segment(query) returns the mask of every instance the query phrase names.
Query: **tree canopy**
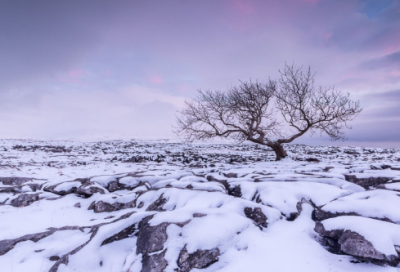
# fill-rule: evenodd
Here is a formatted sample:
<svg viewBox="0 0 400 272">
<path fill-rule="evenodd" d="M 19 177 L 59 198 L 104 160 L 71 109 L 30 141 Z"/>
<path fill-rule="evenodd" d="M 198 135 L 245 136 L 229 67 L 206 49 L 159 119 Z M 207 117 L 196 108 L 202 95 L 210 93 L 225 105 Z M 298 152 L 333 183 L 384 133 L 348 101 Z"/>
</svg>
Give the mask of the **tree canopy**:
<svg viewBox="0 0 400 272">
<path fill-rule="evenodd" d="M 301 67 L 294 65 L 285 65 L 278 80 L 269 80 L 265 83 L 250 80 L 246 82 L 241 81 L 239 85 L 231 88 L 224 92 L 219 90 L 198 91 L 197 97 L 192 101 L 185 101 L 185 106 L 178 114 L 177 121 L 176 134 L 188 141 L 201 140 L 206 140 L 216 137 L 230 138 L 239 141 L 247 140 L 259 144 L 269 146 L 275 151 L 277 161 L 287 156 L 282 144 L 289 143 L 308 132 L 312 134 L 318 132 L 325 133 L 333 140 L 345 139 L 343 128 L 350 128 L 348 123 L 352 120 L 362 111 L 359 101 L 352 101 L 349 94 L 340 92 L 333 87 L 315 86 L 314 81 L 315 74 L 311 74 L 311 68 L 304 71 Z"/>
</svg>

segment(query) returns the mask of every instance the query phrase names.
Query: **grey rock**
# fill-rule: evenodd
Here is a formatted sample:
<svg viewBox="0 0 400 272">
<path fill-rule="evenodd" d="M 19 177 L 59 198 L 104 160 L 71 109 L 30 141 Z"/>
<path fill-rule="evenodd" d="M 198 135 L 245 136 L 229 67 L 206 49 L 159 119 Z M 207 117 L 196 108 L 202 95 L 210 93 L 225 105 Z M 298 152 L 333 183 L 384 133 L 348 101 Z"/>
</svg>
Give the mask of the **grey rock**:
<svg viewBox="0 0 400 272">
<path fill-rule="evenodd" d="M 137 254 L 141 254 L 145 255 L 162 250 L 164 246 L 163 246 L 168 237 L 166 233 L 167 227 L 172 223 L 164 222 L 156 226 L 151 226 L 147 223 L 154 217 L 152 216 L 148 216 L 142 220 L 139 224 L 139 229 L 137 243 L 137 248 L 136 250 Z"/>
<path fill-rule="evenodd" d="M 110 182 L 107 186 L 108 191 L 110 192 L 114 192 L 118 190 L 122 190 L 126 188 L 125 187 L 122 183 L 121 185 L 117 180 Z"/>
<path fill-rule="evenodd" d="M 16 186 L 12 187 L 0 187 L 0 193 L 13 193 L 11 194 L 19 193 L 21 192 L 21 188 L 19 185 L 18 187 Z"/>
<path fill-rule="evenodd" d="M 96 193 L 104 194 L 107 192 L 103 189 L 98 187 L 87 185 L 86 184 L 78 188 L 77 189 L 75 193 L 81 196 L 87 198 L 91 197 L 92 195 Z"/>
<path fill-rule="evenodd" d="M 65 195 L 74 193 L 85 198 L 89 198 L 90 197 L 94 194 L 96 193 L 105 194 L 106 190 L 97 186 L 92 186 L 97 184 L 93 182 L 88 178 L 79 178 L 72 181 L 67 181 L 67 183 L 70 182 L 81 182 L 81 185 L 71 187 L 68 191 L 62 190 L 57 190 L 57 188 L 56 187 L 63 183 L 60 183 L 50 186 L 45 187 L 43 190 L 49 192 L 59 195 Z"/>
<path fill-rule="evenodd" d="M 15 207 L 23 207 L 31 205 L 34 202 L 39 200 L 40 199 L 39 197 L 40 193 L 31 194 L 25 193 L 27 194 L 21 194 L 16 198 L 12 200 L 10 204 Z"/>
<path fill-rule="evenodd" d="M 337 242 L 341 245 L 341 250 L 345 253 L 351 255 L 366 258 L 370 258 L 384 260 L 385 258 L 384 254 L 381 253 L 376 250 L 371 243 L 358 233 L 349 230 L 345 230 Z"/>
<path fill-rule="evenodd" d="M 267 221 L 266 223 L 267 218 L 265 214 L 262 212 L 261 208 L 257 207 L 253 209 L 248 207 L 247 206 L 244 210 L 245 215 L 254 222 L 255 225 L 261 228 L 262 227 L 267 228 L 268 226 Z"/>
<path fill-rule="evenodd" d="M 74 186 L 72 187 L 68 190 L 59 190 L 55 189 L 61 184 L 66 183 L 70 183 L 74 181 L 66 181 L 68 182 L 64 182 L 49 186 L 44 187 L 44 191 L 53 193 L 59 195 L 63 196 L 68 194 L 75 193 L 76 191 L 79 186 Z"/>
<path fill-rule="evenodd" d="M 334 218 L 340 216 L 361 216 L 383 221 L 388 222 L 394 223 L 393 221 L 385 217 L 378 218 L 374 217 L 367 216 L 359 214 L 355 212 L 337 212 L 333 213 L 329 211 L 324 211 L 324 210 L 320 208 L 317 208 L 313 211 L 312 218 L 315 221 L 322 221 L 330 218 Z"/>
<path fill-rule="evenodd" d="M 306 158 L 305 161 L 310 162 L 320 162 L 320 160 L 316 158 L 310 157 L 308 158 Z"/>
<path fill-rule="evenodd" d="M 185 246 L 180 253 L 178 260 L 179 272 L 188 272 L 194 268 L 201 269 L 205 268 L 218 261 L 218 257 L 220 254 L 220 250 L 217 248 L 212 249 L 208 250 L 198 250 L 194 252 L 189 254 L 190 253 L 186 250 L 186 244 Z"/>
<path fill-rule="evenodd" d="M 32 191 L 35 192 L 39 190 L 40 190 L 41 186 L 42 185 L 34 183 L 30 183 L 25 185 L 29 186 Z"/>
<path fill-rule="evenodd" d="M 217 182 L 222 184 L 227 192 L 229 192 L 230 188 L 229 183 L 228 184 L 227 180 L 221 180 L 216 178 L 212 175 L 207 175 L 206 178 L 209 181 Z"/>
<path fill-rule="evenodd" d="M 52 261 L 56 261 L 60 259 L 60 257 L 55 255 L 52 256 L 48 258 L 50 259 L 48 260 Z"/>
<path fill-rule="evenodd" d="M 26 182 L 34 180 L 32 179 L 34 178 L 20 177 L 0 177 L 0 182 L 2 182 L 4 186 L 5 185 L 21 185 Z"/>
<path fill-rule="evenodd" d="M 223 173 L 224 176 L 228 178 L 237 178 L 238 177 L 237 173 Z"/>
<path fill-rule="evenodd" d="M 221 180 L 216 178 L 212 175 L 207 175 L 206 178 L 208 181 L 211 181 L 223 183 L 223 184 L 227 183 L 227 180 L 223 179 L 225 180 Z"/>
<path fill-rule="evenodd" d="M 110 212 L 124 209 L 131 208 L 135 207 L 135 200 L 125 203 L 120 203 L 118 202 L 110 204 L 111 203 L 103 202 L 104 201 L 92 202 L 91 204 L 88 208 L 88 210 L 92 210 L 93 209 L 95 213 L 108 212 Z"/>
<path fill-rule="evenodd" d="M 369 189 L 370 186 L 375 187 L 381 184 L 387 183 L 392 178 L 384 177 L 379 177 L 359 178 L 355 176 L 357 175 L 345 175 L 345 180 L 356 184 L 361 186 L 366 189 Z"/>
<path fill-rule="evenodd" d="M 167 248 L 160 253 L 158 253 L 150 255 L 144 255 L 142 259 L 142 268 L 141 272 L 162 272 L 167 267 L 168 263 L 164 257 L 167 250 Z"/>
<path fill-rule="evenodd" d="M 196 218 L 207 216 L 207 214 L 201 213 L 195 213 L 194 212 L 193 217 Z"/>
<path fill-rule="evenodd" d="M 241 189 L 240 185 L 237 185 L 232 188 L 229 188 L 228 193 L 229 195 L 237 197 L 241 197 L 242 196 Z"/>
<path fill-rule="evenodd" d="M 322 210 L 324 209 L 315 209 L 313 212 L 312 219 L 315 221 L 323 221 L 323 220 L 340 216 L 356 215 L 357 216 L 360 214 L 355 213 L 355 212 L 339 213 L 334 213 L 327 211 Z"/>
<path fill-rule="evenodd" d="M 168 264 L 164 257 L 165 253 L 167 249 L 163 247 L 168 238 L 167 232 L 166 232 L 169 225 L 174 224 L 180 227 L 184 226 L 190 222 L 190 220 L 180 223 L 174 223 L 164 222 L 158 225 L 154 226 L 150 226 L 149 221 L 153 218 L 154 214 L 146 217 L 139 223 L 137 235 L 138 236 L 136 246 L 136 254 L 142 254 L 142 272 L 160 272 L 164 270 Z"/>
<path fill-rule="evenodd" d="M 115 241 L 118 241 L 123 239 L 128 238 L 132 236 L 136 229 L 136 224 L 132 224 L 132 225 L 113 235 L 104 240 L 101 244 L 101 246 L 109 244 Z"/>
<path fill-rule="evenodd" d="M 203 168 L 207 168 L 207 165 L 201 162 L 195 162 L 197 163 L 192 163 L 187 166 L 191 168 L 196 168 L 198 169 Z"/>
<path fill-rule="evenodd" d="M 79 181 L 83 184 L 81 186 L 77 188 L 75 192 L 76 194 L 86 198 L 92 197 L 91 196 L 96 193 L 105 194 L 106 192 L 106 190 L 95 185 L 98 185 L 94 182 L 90 181 L 90 178 L 79 178 L 74 180 L 75 181 Z"/>
<path fill-rule="evenodd" d="M 151 226 L 147 223 L 153 218 L 153 215 L 145 218 L 139 223 L 139 231 L 138 233 L 136 253 L 143 255 L 142 262 L 142 272 L 159 272 L 163 271 L 168 264 L 164 257 L 166 250 L 163 250 L 164 247 L 164 244 L 168 238 L 166 231 L 168 226 L 172 223 L 164 222 L 156 226 Z M 160 253 L 154 253 L 162 250 L 164 251 Z"/>
<path fill-rule="evenodd" d="M 337 254 L 343 254 L 352 256 L 362 261 L 372 262 L 373 263 L 383 265 L 397 266 L 400 261 L 400 256 L 396 255 L 386 255 L 382 253 L 375 249 L 371 242 L 361 235 L 356 232 L 350 230 L 338 229 L 326 231 L 322 222 L 317 222 L 314 230 L 321 236 L 319 241 L 322 245 L 326 247 L 328 251 Z"/>
<path fill-rule="evenodd" d="M 353 150 L 344 150 L 343 153 L 351 155 L 362 155 L 358 152 Z"/>
<path fill-rule="evenodd" d="M 163 197 L 163 193 L 158 199 L 151 204 L 150 204 L 146 210 L 147 211 L 166 211 L 163 208 L 164 205 L 167 201 L 168 200 Z"/>
<path fill-rule="evenodd" d="M 287 220 L 289 221 L 293 221 L 298 218 L 302 211 L 302 206 L 305 202 L 306 203 L 310 205 L 316 209 L 316 207 L 314 203 L 310 200 L 308 200 L 304 198 L 302 198 L 296 205 L 297 212 L 292 212 L 288 217 L 287 215 Z"/>
</svg>

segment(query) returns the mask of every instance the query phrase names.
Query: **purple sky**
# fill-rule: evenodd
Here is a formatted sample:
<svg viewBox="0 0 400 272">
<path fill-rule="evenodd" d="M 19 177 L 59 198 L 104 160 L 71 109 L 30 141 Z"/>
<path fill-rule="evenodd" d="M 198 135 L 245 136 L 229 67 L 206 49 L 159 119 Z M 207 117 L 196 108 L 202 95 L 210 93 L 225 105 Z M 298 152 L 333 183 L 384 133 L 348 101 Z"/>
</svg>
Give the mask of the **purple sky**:
<svg viewBox="0 0 400 272">
<path fill-rule="evenodd" d="M 237 84 L 239 80 L 275 78 L 286 62 L 309 66 L 316 72 L 316 83 L 335 87 L 344 92 L 349 92 L 354 99 L 360 100 L 364 110 L 352 124 L 353 129 L 346 132 L 348 139 L 344 144 L 390 147 L 400 147 L 400 0 L 382 0 L 296 0 L 256 1 L 250 0 L 170 1 L 53 1 L 3 0 L 0 4 L 0 138 L 53 138 L 58 139 L 92 137 L 146 137 L 157 138 L 174 136 L 171 127 L 175 122 L 175 112 L 182 107 L 183 100 L 192 98 L 198 89 L 224 89 Z M 318 136 L 304 137 L 296 142 L 311 144 L 332 144 Z"/>
</svg>

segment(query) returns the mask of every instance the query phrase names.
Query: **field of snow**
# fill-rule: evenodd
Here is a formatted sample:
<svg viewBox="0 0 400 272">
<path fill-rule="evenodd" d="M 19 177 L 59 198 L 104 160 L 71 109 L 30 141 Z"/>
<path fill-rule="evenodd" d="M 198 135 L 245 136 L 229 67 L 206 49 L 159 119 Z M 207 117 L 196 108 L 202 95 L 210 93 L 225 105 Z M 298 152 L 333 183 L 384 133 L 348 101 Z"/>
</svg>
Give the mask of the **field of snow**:
<svg viewBox="0 0 400 272">
<path fill-rule="evenodd" d="M 250 144 L 186 144 L 163 141 L 118 141 L 96 142 L 0 140 L 0 272 L 52 271 L 147 272 L 176 271 L 180 272 L 299 271 L 315 272 L 334 271 L 400 272 L 400 150 L 371 148 L 286 145 L 290 158 L 278 162 L 274 161 L 274 154 L 269 148 Z"/>
</svg>

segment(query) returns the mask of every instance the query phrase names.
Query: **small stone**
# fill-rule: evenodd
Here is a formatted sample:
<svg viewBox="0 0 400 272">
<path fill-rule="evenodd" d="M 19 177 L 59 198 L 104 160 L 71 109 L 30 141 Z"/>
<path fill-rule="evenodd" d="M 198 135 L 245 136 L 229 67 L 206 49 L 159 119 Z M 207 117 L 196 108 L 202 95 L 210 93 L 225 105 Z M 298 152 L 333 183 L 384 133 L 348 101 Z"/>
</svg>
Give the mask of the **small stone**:
<svg viewBox="0 0 400 272">
<path fill-rule="evenodd" d="M 261 228 L 262 227 L 267 228 L 268 226 L 267 221 L 266 223 L 267 218 L 263 212 L 262 212 L 261 208 L 257 207 L 253 209 L 248 207 L 247 206 L 244 210 L 245 215 L 255 223 L 255 225 Z"/>
<path fill-rule="evenodd" d="M 48 259 L 51 261 L 56 261 L 60 259 L 60 257 L 55 255 L 56 256 L 52 256 Z"/>
<path fill-rule="evenodd" d="M 217 248 L 212 249 L 208 250 L 198 250 L 194 252 L 189 254 L 187 250 L 185 245 L 180 254 L 178 260 L 179 272 L 188 272 L 195 268 L 200 269 L 201 269 L 205 268 L 218 261 L 218 257 L 220 254 L 220 250 Z"/>
</svg>

